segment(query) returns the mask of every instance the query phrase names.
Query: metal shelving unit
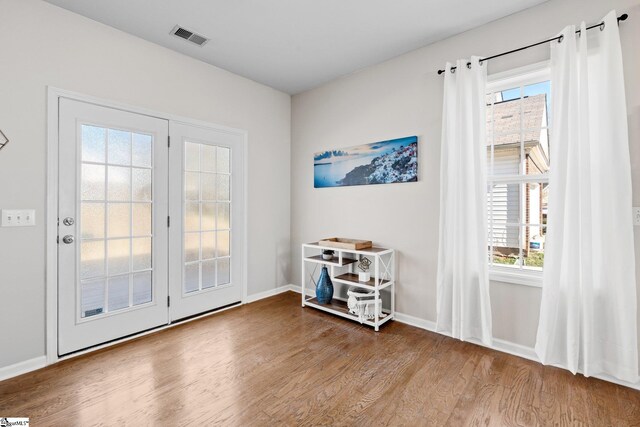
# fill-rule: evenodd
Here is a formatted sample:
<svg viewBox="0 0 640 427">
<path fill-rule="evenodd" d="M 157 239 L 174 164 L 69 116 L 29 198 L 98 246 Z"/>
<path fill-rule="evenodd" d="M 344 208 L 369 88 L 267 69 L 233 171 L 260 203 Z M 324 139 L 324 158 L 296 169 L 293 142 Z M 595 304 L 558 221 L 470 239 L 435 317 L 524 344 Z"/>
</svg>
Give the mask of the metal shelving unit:
<svg viewBox="0 0 640 427">
<path fill-rule="evenodd" d="M 302 307 L 307 306 L 343 317 L 373 327 L 378 332 L 381 325 L 394 318 L 395 314 L 395 251 L 391 249 L 376 247 L 359 250 L 345 249 L 323 246 L 316 242 L 302 244 Z M 321 265 L 327 265 L 332 282 L 360 288 L 373 293 L 376 302 L 374 306 L 375 318 L 360 320 L 359 316 L 349 313 L 347 302 L 335 297 L 329 304 L 319 304 L 315 298 L 316 272 Z M 373 269 L 370 280 L 366 282 L 359 281 L 355 266 L 363 256 L 369 258 L 372 262 Z M 382 307 L 382 311 L 387 316 L 380 318 L 378 302 L 384 289 L 389 289 L 390 297 L 390 307 Z M 335 254 L 333 260 L 322 260 L 322 250 L 333 250 Z M 313 284 L 313 290 L 307 289 L 308 284 Z"/>
</svg>

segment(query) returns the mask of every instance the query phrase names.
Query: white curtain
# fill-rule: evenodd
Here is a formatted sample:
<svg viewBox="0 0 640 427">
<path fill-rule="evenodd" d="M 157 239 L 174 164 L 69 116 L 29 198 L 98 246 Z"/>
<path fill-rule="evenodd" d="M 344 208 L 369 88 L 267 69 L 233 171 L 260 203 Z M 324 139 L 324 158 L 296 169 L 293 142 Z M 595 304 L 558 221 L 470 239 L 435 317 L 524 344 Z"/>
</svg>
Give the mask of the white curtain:
<svg viewBox="0 0 640 427">
<path fill-rule="evenodd" d="M 543 363 L 564 367 L 575 373 L 580 370 L 584 375 L 607 374 L 633 383 L 638 380 L 636 300 L 630 159 L 622 59 L 616 14 L 613 10 L 604 20 L 604 27 L 587 31 L 583 22 L 578 36 L 574 25 L 563 29 L 561 42 L 552 42 L 551 55 L 552 79 L 552 117 L 550 157 L 551 165 L 547 234 L 541 310 L 535 350 Z"/>
<path fill-rule="evenodd" d="M 474 338 L 490 345 L 492 333 L 487 260 L 487 248 L 485 110 L 486 65 L 481 65 L 477 56 L 468 60 L 458 60 L 455 72 L 451 72 L 452 65 L 447 63 L 445 71 L 440 176 L 440 226 L 437 283 L 437 330 L 463 340 Z"/>
</svg>

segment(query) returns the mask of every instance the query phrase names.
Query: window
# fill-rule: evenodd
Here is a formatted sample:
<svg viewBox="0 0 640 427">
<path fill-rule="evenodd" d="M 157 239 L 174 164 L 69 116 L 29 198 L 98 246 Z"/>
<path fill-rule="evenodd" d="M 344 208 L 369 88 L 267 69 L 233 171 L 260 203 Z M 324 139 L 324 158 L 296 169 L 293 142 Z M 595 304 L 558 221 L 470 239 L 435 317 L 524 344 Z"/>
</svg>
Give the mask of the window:
<svg viewBox="0 0 640 427">
<path fill-rule="evenodd" d="M 184 167 L 185 195 L 184 268 L 184 294 L 229 284 L 231 280 L 231 246 L 231 150 L 227 147 L 185 141 L 185 163 Z"/>
<path fill-rule="evenodd" d="M 496 280 L 513 281 L 524 284 L 539 283 L 544 262 L 547 204 L 549 187 L 548 178 L 550 167 L 549 141 L 550 123 L 550 83 L 548 67 L 538 67 L 533 70 L 517 71 L 495 76 L 488 85 L 486 117 L 487 123 L 487 165 L 488 183 L 487 187 L 488 227 L 488 259 L 492 278 Z"/>
</svg>

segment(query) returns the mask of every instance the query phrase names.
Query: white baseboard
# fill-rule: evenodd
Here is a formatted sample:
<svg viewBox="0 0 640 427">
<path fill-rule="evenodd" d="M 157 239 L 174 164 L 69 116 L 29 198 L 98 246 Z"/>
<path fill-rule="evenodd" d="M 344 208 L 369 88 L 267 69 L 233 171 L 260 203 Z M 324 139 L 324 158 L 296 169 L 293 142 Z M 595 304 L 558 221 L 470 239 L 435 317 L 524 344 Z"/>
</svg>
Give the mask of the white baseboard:
<svg viewBox="0 0 640 427">
<path fill-rule="evenodd" d="M 11 365 L 3 367 L 0 367 L 0 381 L 26 373 L 42 368 L 46 366 L 46 356 L 43 355 L 38 357 L 27 360 Z"/>
<path fill-rule="evenodd" d="M 436 323 L 432 321 L 427 320 L 418 318 L 413 316 L 402 313 L 396 312 L 394 319 L 402 323 L 403 323 L 433 332 L 436 332 Z"/>
<path fill-rule="evenodd" d="M 540 363 L 539 359 L 536 354 L 533 348 L 505 340 L 494 338 L 492 346 L 487 346 L 478 341 L 472 340 L 469 342 L 488 348 L 520 357 Z M 39 369 L 46 366 L 46 356 L 40 356 L 35 358 L 4 367 L 0 367 L 0 381 Z M 435 322 L 402 313 L 396 312 L 394 318 L 397 321 L 412 326 L 432 332 L 448 336 L 447 334 L 437 331 Z M 245 304 L 250 303 L 289 291 L 301 293 L 301 287 L 293 284 L 291 284 L 247 296 Z M 640 390 L 640 383 L 630 383 L 605 375 L 596 375 L 593 377 L 637 390 Z"/>
<path fill-rule="evenodd" d="M 292 290 L 291 287 L 293 285 L 285 285 L 269 290 L 250 295 L 249 294 L 243 304 L 248 304 L 256 301 L 283 293 Z"/>
<path fill-rule="evenodd" d="M 536 362 L 541 363 L 536 353 L 534 348 L 498 338 L 493 338 L 493 342 L 490 347 L 476 340 L 469 340 L 469 342 L 494 350 L 506 353 Z M 432 332 L 447 336 L 449 335 L 436 330 L 436 323 L 432 321 L 415 317 L 404 313 L 396 312 L 394 318 L 397 321 L 412 326 Z M 631 383 L 619 380 L 613 377 L 605 375 L 594 375 L 593 377 L 637 390 L 640 390 L 640 383 Z M 293 284 L 288 287 L 294 292 L 301 293 L 301 287 Z"/>
<path fill-rule="evenodd" d="M 300 286 L 292 284 L 290 284 L 289 287 L 290 290 L 297 293 L 301 293 L 302 291 Z"/>
</svg>

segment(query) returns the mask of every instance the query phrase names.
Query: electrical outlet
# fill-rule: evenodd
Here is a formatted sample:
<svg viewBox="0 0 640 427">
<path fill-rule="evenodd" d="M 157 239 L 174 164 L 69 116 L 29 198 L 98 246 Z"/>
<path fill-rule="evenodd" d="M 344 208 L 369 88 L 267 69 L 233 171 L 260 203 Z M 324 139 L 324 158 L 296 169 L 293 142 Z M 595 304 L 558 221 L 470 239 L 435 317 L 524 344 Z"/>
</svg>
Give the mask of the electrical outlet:
<svg viewBox="0 0 640 427">
<path fill-rule="evenodd" d="M 35 210 L 31 209 L 15 210 L 3 209 L 1 223 L 2 227 L 12 227 L 31 226 L 35 226 Z"/>
<path fill-rule="evenodd" d="M 633 207 L 633 216 L 634 226 L 640 226 L 640 207 Z"/>
</svg>

